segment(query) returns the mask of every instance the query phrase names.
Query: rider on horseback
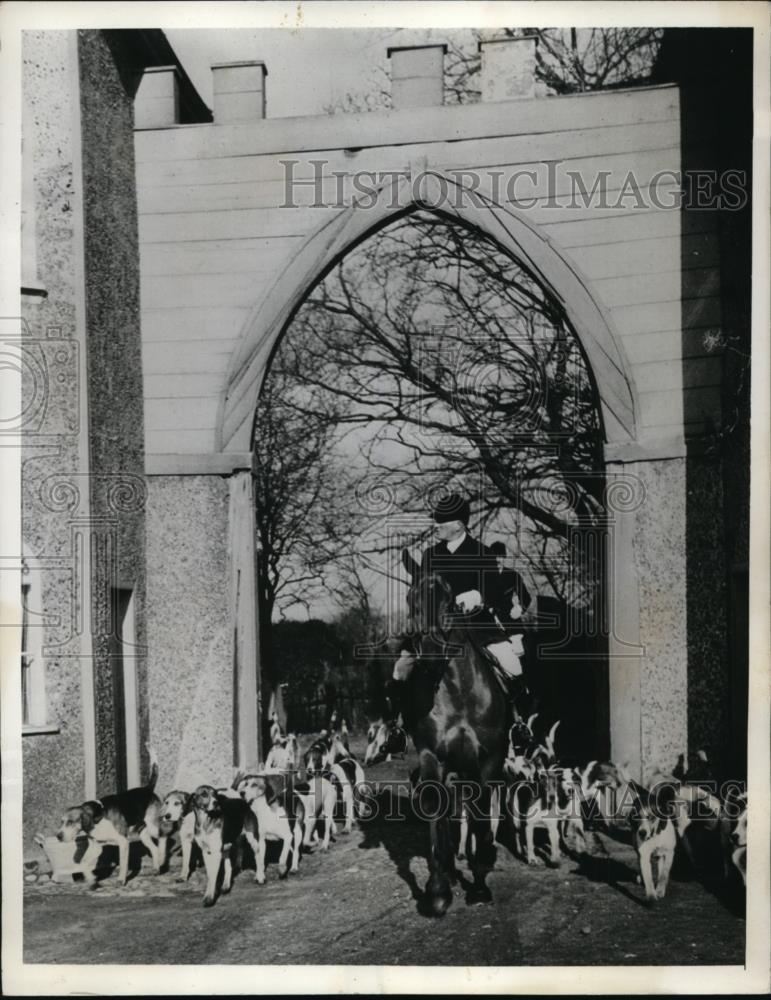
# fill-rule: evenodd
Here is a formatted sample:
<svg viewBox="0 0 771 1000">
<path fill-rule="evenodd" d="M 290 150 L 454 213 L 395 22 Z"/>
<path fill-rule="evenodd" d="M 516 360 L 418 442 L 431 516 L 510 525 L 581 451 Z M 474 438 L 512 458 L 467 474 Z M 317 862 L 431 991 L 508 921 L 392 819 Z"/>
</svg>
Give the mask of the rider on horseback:
<svg viewBox="0 0 771 1000">
<path fill-rule="evenodd" d="M 504 674 L 513 704 L 515 717 L 527 713 L 528 692 L 524 680 L 520 658 L 524 653 L 521 626 L 513 624 L 513 619 L 519 619 L 530 602 L 530 596 L 518 573 L 504 568 L 500 549 L 506 550 L 500 543 L 491 549 L 467 533 L 470 511 L 468 501 L 456 493 L 436 502 L 432 512 L 439 541 L 424 551 L 421 563 L 421 573 L 436 572 L 449 584 L 459 616 L 458 620 L 473 633 L 475 641 L 491 653 Z M 395 665 L 388 693 L 394 717 L 398 714 L 403 702 L 404 685 L 421 653 L 406 639 Z"/>
</svg>

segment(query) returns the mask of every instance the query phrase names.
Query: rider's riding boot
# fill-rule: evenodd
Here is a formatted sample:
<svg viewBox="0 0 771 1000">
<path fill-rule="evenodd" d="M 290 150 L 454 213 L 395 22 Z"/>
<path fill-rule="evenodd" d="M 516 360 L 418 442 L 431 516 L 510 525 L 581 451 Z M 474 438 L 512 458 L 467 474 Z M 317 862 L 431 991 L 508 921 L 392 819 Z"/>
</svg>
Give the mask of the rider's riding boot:
<svg viewBox="0 0 771 1000">
<path fill-rule="evenodd" d="M 509 693 L 513 710 L 513 714 L 515 718 L 526 720 L 531 713 L 532 702 L 532 698 L 526 684 L 523 675 L 509 678 Z"/>
</svg>

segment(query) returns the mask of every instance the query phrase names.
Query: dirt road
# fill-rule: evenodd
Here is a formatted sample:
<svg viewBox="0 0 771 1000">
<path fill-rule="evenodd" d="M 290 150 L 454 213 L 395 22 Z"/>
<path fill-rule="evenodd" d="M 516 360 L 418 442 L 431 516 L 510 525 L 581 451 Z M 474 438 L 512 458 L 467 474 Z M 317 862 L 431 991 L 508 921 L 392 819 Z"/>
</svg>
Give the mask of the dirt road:
<svg viewBox="0 0 771 1000">
<path fill-rule="evenodd" d="M 25 887 L 24 961 L 39 963 L 254 964 L 341 964 L 430 965 L 743 964 L 744 919 L 696 881 L 671 881 L 668 896 L 654 912 L 643 906 L 641 888 L 635 883 L 634 854 L 629 846 L 602 834 L 590 836 L 591 855 L 580 861 L 565 856 L 561 869 L 530 868 L 499 843 L 496 865 L 488 880 L 493 896 L 492 903 L 467 905 L 462 882 L 456 886 L 453 905 L 441 921 L 421 916 L 417 902 L 427 875 L 427 829 L 413 819 L 387 820 L 380 818 L 338 838 L 327 854 L 317 849 L 303 856 L 299 874 L 279 881 L 273 853 L 269 854 L 268 883 L 256 886 L 248 869 L 237 875 L 232 891 L 209 910 L 202 907 L 204 875 L 199 869 L 185 885 L 174 881 L 181 861 L 175 856 L 168 875 L 139 874 L 122 889 L 111 876 L 93 893 L 78 885 L 37 884 Z M 405 779 L 410 760 L 372 769 L 372 779 Z"/>
</svg>

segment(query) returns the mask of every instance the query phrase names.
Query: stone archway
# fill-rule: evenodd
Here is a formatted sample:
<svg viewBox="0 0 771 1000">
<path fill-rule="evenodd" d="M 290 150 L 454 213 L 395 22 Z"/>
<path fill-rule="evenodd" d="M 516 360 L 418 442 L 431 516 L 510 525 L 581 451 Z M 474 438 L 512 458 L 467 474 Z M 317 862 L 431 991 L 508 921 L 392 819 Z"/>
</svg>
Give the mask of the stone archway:
<svg viewBox="0 0 771 1000">
<path fill-rule="evenodd" d="M 478 189 L 467 189 L 446 174 L 428 170 L 421 175 L 419 186 L 406 177 L 383 186 L 371 207 L 351 206 L 311 234 L 249 317 L 231 362 L 218 413 L 217 444 L 224 454 L 250 452 L 258 396 L 275 347 L 309 292 L 347 252 L 401 215 L 420 209 L 432 211 L 492 238 L 506 254 L 521 262 L 561 304 L 582 348 L 594 381 L 607 457 L 637 442 L 637 405 L 635 389 L 621 341 L 604 306 L 593 295 L 588 280 L 523 213 L 504 208 Z M 639 605 L 633 566 L 634 504 L 616 518 L 606 552 L 610 715 L 610 741 L 613 754 L 639 772 L 642 755 L 639 655 Z M 256 676 L 248 688 L 259 688 Z"/>
<path fill-rule="evenodd" d="M 257 399 L 273 348 L 310 288 L 350 249 L 396 217 L 418 207 L 436 211 L 491 236 L 511 257 L 521 261 L 563 306 L 584 351 L 596 383 L 606 445 L 628 445 L 637 440 L 635 391 L 622 345 L 607 312 L 590 291 L 588 281 L 523 214 L 501 206 L 479 188 L 465 188 L 449 175 L 433 170 L 422 173 L 419 184 L 406 177 L 380 188 L 375 204 L 365 208 L 353 204 L 333 220 L 315 231 L 305 242 L 246 322 L 240 343 L 232 357 L 220 403 L 217 427 L 217 446 L 223 452 L 249 452 Z"/>
</svg>

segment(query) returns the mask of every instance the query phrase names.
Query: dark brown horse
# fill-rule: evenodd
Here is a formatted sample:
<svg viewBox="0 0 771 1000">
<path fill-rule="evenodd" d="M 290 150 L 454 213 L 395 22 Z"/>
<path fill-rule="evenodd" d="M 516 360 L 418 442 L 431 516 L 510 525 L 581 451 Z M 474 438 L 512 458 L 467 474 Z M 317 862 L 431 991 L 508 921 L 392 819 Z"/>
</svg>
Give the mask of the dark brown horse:
<svg viewBox="0 0 771 1000">
<path fill-rule="evenodd" d="M 428 913 L 441 917 L 452 901 L 451 880 L 454 868 L 451 828 L 451 803 L 457 802 L 457 789 L 463 786 L 470 829 L 477 845 L 470 860 L 474 881 L 469 893 L 471 899 L 488 900 L 491 896 L 484 880 L 494 855 L 490 819 L 490 800 L 493 783 L 500 781 L 507 748 L 508 701 L 486 656 L 461 619 L 452 617 L 453 595 L 446 581 L 437 572 L 424 573 L 405 549 L 402 561 L 412 579 L 408 602 L 419 658 L 406 683 L 404 722 L 419 754 L 419 771 L 413 799 L 419 812 L 430 820 L 429 877 L 425 892 Z"/>
</svg>

